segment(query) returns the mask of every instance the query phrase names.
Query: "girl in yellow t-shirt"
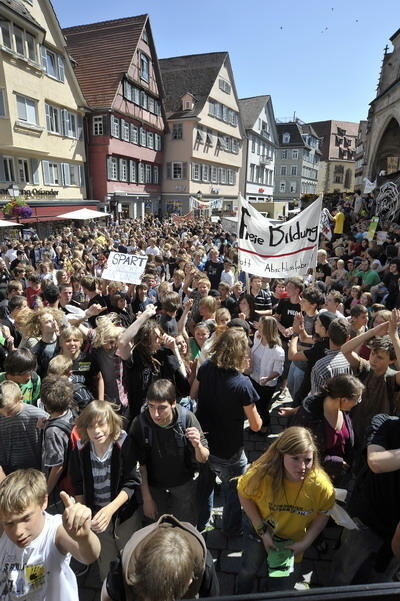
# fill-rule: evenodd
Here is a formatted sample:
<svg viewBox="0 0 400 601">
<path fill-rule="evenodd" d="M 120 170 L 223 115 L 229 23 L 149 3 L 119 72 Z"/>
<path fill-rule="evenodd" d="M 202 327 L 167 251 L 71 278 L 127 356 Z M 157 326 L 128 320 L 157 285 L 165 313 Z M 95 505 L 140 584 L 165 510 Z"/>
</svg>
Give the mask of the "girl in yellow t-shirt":
<svg viewBox="0 0 400 601">
<path fill-rule="evenodd" d="M 276 537 L 287 540 L 287 544 L 283 543 L 284 547 L 292 551 L 297 562 L 301 561 L 304 551 L 311 545 L 328 521 L 328 512 L 335 503 L 334 489 L 329 478 L 320 466 L 317 449 L 311 433 L 303 427 L 290 427 L 284 431 L 238 481 L 238 494 L 243 508 L 251 524 L 245 534 L 242 564 L 238 579 L 238 593 L 242 594 L 251 592 L 256 575 L 263 562 L 267 568 L 266 562 L 268 553 L 276 549 Z M 269 590 L 281 590 L 291 588 L 295 585 L 295 572 L 290 576 L 283 578 L 270 578 Z"/>
</svg>

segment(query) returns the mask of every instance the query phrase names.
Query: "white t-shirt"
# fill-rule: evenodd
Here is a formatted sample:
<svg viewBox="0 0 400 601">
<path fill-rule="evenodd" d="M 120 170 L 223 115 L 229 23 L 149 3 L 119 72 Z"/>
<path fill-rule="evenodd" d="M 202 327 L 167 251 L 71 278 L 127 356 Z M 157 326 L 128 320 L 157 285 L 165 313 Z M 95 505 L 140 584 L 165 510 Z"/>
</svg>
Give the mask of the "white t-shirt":
<svg viewBox="0 0 400 601">
<path fill-rule="evenodd" d="M 272 348 L 266 345 L 262 345 L 260 339 L 257 335 L 255 338 L 254 344 L 251 350 L 252 368 L 251 378 L 260 384 L 260 378 L 270 376 L 274 373 L 281 375 L 283 373 L 285 357 L 285 353 L 282 347 L 277 345 Z M 264 386 L 273 387 L 277 385 L 278 379 L 278 375 L 276 378 L 267 382 Z"/>
<path fill-rule="evenodd" d="M 24 548 L 20 548 L 11 541 L 4 532 L 0 539 L 0 599 L 6 601 L 77 601 L 79 597 L 76 578 L 69 565 L 71 556 L 62 554 L 57 548 L 55 542 L 56 533 L 63 520 L 61 515 L 50 515 L 45 512 L 45 525 L 40 535 Z"/>
<path fill-rule="evenodd" d="M 235 276 L 232 272 L 228 272 L 224 271 L 221 273 L 220 282 L 224 282 L 228 284 L 231 288 L 233 285 L 235 280 Z"/>
</svg>

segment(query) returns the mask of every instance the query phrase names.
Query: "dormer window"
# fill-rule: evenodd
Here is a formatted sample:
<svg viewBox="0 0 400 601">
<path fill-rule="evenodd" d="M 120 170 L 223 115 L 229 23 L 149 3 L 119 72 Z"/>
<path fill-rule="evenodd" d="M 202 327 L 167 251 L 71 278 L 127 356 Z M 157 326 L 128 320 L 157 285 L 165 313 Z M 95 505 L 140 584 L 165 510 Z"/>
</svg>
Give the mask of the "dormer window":
<svg viewBox="0 0 400 601">
<path fill-rule="evenodd" d="M 149 58 L 145 55 L 141 53 L 140 56 L 140 78 L 146 82 L 149 82 Z"/>
<path fill-rule="evenodd" d="M 283 144 L 287 144 L 290 143 L 290 133 L 287 133 L 287 132 L 283 134 L 282 138 L 282 142 Z"/>
<path fill-rule="evenodd" d="M 182 98 L 182 110 L 185 111 L 189 111 L 193 110 L 194 106 L 194 100 L 193 96 L 189 93 L 186 93 Z"/>
</svg>

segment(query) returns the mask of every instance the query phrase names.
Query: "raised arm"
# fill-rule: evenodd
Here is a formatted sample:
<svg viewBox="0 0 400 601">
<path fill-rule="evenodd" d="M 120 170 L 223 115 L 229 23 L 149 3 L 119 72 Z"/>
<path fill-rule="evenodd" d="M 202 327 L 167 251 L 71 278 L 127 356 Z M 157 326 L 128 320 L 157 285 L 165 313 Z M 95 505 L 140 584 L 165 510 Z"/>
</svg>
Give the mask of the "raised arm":
<svg viewBox="0 0 400 601">
<path fill-rule="evenodd" d="M 186 330 L 186 326 L 189 314 L 193 305 L 193 299 L 187 299 L 183 304 L 183 312 L 181 317 L 177 324 L 178 330 L 178 335 L 181 335 L 188 339 L 188 336 Z"/>
<path fill-rule="evenodd" d="M 360 362 L 360 358 L 356 351 L 357 347 L 358 348 L 374 337 L 383 335 L 387 334 L 389 325 L 388 322 L 384 322 L 362 334 L 359 335 L 349 340 L 341 347 L 341 351 L 348 361 L 352 367 L 358 369 Z"/>
<path fill-rule="evenodd" d="M 131 351 L 132 345 L 132 341 L 135 336 L 140 329 L 148 319 L 152 317 L 156 313 L 156 309 L 154 305 L 149 304 L 141 315 L 123 332 L 119 338 L 118 343 L 118 355 L 124 360 L 129 359 Z"/>
<path fill-rule="evenodd" d="M 400 339 L 399 335 L 398 330 L 400 323 L 400 310 L 395 308 L 392 312 L 391 317 L 389 321 L 389 329 L 388 331 L 395 351 L 397 368 L 400 369 Z M 396 377 L 396 381 L 399 386 L 400 384 L 400 372 L 397 372 Z"/>
</svg>

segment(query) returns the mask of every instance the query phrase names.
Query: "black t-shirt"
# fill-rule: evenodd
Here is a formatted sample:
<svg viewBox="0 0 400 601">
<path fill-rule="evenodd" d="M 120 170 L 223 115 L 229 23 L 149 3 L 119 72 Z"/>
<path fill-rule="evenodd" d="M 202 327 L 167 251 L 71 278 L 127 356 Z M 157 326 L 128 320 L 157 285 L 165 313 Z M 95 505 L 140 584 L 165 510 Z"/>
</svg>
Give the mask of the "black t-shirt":
<svg viewBox="0 0 400 601">
<path fill-rule="evenodd" d="M 198 406 L 196 416 L 206 434 L 209 443 L 210 453 L 224 459 L 229 459 L 243 447 L 243 426 L 245 418 L 243 407 L 250 405 L 259 400 L 259 396 L 248 377 L 233 369 L 225 369 L 217 367 L 212 361 L 208 360 L 200 368 L 196 377 L 199 381 Z"/>
<path fill-rule="evenodd" d="M 239 310 L 238 302 L 232 297 L 228 296 L 225 300 L 221 301 L 221 308 L 226 308 L 230 313 L 232 317 L 233 318 L 238 316 Z"/>
<path fill-rule="evenodd" d="M 288 328 L 293 326 L 294 318 L 296 313 L 301 311 L 300 303 L 292 303 L 288 298 L 280 299 L 275 311 L 280 317 L 280 323 L 284 328 Z"/>
<path fill-rule="evenodd" d="M 177 337 L 178 335 L 178 327 L 176 318 L 162 312 L 159 316 L 159 322 L 164 332 L 170 336 Z"/>
<path fill-rule="evenodd" d="M 47 375 L 48 366 L 51 359 L 59 354 L 59 345 L 58 338 L 53 342 L 47 343 L 42 340 L 36 343 L 32 349 L 33 354 L 36 356 L 38 366 L 36 371 L 42 379 Z"/>
<path fill-rule="evenodd" d="M 98 294 L 92 298 L 88 303 L 88 307 L 92 306 L 94 304 L 98 304 L 102 306 L 103 307 L 107 307 L 107 303 L 104 297 L 99 294 Z M 95 328 L 96 326 L 96 322 L 97 316 L 93 316 L 88 319 L 89 325 L 90 323 L 91 328 Z M 105 310 L 107 311 L 103 311 L 100 315 L 105 315 L 109 311 Z"/>
<path fill-rule="evenodd" d="M 120 400 L 116 377 L 116 360 L 114 353 L 109 353 L 100 347 L 94 349 L 91 354 L 91 369 L 92 373 L 101 373 L 104 381 L 104 390 L 105 400 L 118 404 L 120 404 Z M 125 380 L 125 374 L 124 361 L 123 364 L 123 380 Z"/>
<path fill-rule="evenodd" d="M 367 467 L 367 472 L 361 473 L 357 480 L 349 502 L 348 509 L 351 516 L 358 517 L 361 521 L 386 540 L 390 542 L 400 518 L 400 470 L 376 474 Z M 385 414 L 377 414 L 371 421 L 367 445 L 378 445 L 387 450 L 400 449 L 400 418 L 389 416 Z"/>
<path fill-rule="evenodd" d="M 329 263 L 318 263 L 316 267 L 316 278 L 320 280 L 325 281 L 326 277 L 331 275 L 332 273 L 332 269 Z"/>
<path fill-rule="evenodd" d="M 221 274 L 224 268 L 223 263 L 219 262 L 215 262 L 208 260 L 205 264 L 204 271 L 211 283 L 211 289 L 217 289 L 220 282 Z"/>
<path fill-rule="evenodd" d="M 299 406 L 311 390 L 311 372 L 313 367 L 317 361 L 325 356 L 325 350 L 329 348 L 329 338 L 323 338 L 317 342 L 310 348 L 302 351 L 307 358 L 306 366 L 304 372 L 304 376 L 300 387 L 296 394 L 294 401 L 294 406 Z"/>
</svg>

